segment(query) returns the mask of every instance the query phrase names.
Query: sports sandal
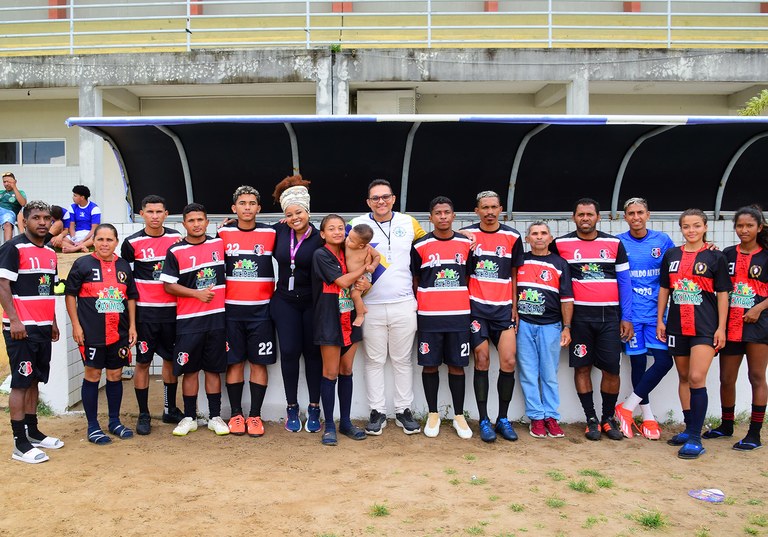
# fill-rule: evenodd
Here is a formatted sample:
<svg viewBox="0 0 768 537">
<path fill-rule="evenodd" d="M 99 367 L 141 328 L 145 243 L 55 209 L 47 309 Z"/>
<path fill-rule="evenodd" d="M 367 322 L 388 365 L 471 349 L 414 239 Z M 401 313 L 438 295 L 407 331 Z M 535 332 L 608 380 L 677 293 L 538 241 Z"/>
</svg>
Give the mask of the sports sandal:
<svg viewBox="0 0 768 537">
<path fill-rule="evenodd" d="M 88 441 L 97 445 L 104 445 L 108 444 L 112 442 L 111 438 L 106 435 L 100 428 L 88 434 Z"/>
<path fill-rule="evenodd" d="M 699 443 L 688 442 L 682 446 L 678 452 L 678 457 L 682 459 L 688 459 L 686 460 L 696 459 L 706 452 L 706 449 Z"/>
<path fill-rule="evenodd" d="M 46 436 L 41 440 L 32 438 L 28 436 L 28 440 L 29 440 L 33 447 L 39 448 L 50 449 L 59 449 L 64 447 L 64 443 L 58 438 Z"/>
<path fill-rule="evenodd" d="M 339 432 L 344 435 L 351 439 L 356 440 L 364 440 L 367 436 L 364 430 L 354 425 L 349 428 L 345 428 L 339 427 Z"/>
<path fill-rule="evenodd" d="M 733 449 L 739 451 L 753 451 L 762 448 L 763 446 L 759 438 L 757 439 L 746 437 L 733 445 Z"/>
<path fill-rule="evenodd" d="M 332 446 L 336 446 L 338 442 L 337 441 L 337 434 L 335 429 L 326 429 L 322 436 L 322 440 L 321 441 L 323 445 Z"/>
<path fill-rule="evenodd" d="M 117 425 L 109 427 L 109 432 L 114 435 L 122 439 L 128 439 L 133 437 L 134 435 L 133 431 L 120 423 L 117 424 Z"/>
<path fill-rule="evenodd" d="M 49 457 L 41 450 L 34 447 L 28 451 L 24 453 L 20 452 L 18 449 L 14 448 L 12 455 L 12 459 L 31 464 L 36 464 L 44 462 L 49 460 Z"/>
</svg>

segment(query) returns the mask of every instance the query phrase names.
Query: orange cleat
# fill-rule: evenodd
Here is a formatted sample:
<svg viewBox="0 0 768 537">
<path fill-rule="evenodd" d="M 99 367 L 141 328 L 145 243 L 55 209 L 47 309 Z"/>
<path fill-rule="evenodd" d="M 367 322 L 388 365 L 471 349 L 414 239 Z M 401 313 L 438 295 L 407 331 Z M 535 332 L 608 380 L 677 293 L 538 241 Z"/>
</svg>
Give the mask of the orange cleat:
<svg viewBox="0 0 768 537">
<path fill-rule="evenodd" d="M 249 417 L 246 421 L 247 430 L 249 437 L 260 437 L 264 435 L 264 426 L 261 417 Z"/>
<path fill-rule="evenodd" d="M 232 416 L 228 423 L 228 426 L 231 434 L 239 436 L 244 435 L 246 431 L 245 425 L 245 421 L 242 415 L 236 415 Z"/>
<path fill-rule="evenodd" d="M 619 403 L 615 408 L 615 416 L 622 434 L 627 438 L 633 438 L 634 435 L 632 430 L 632 426 L 634 423 L 632 412 L 624 408 L 623 404 Z"/>
<path fill-rule="evenodd" d="M 644 437 L 650 440 L 659 440 L 661 432 L 660 427 L 657 421 L 653 420 L 647 420 L 642 422 L 642 427 L 641 432 Z"/>
</svg>

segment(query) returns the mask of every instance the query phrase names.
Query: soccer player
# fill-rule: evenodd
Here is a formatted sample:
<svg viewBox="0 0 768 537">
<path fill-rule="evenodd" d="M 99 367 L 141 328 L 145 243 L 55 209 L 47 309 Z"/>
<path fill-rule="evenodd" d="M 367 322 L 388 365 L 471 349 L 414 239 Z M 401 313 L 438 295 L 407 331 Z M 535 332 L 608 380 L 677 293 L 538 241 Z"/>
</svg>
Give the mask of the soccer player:
<svg viewBox="0 0 768 537">
<path fill-rule="evenodd" d="M 625 437 L 633 438 L 633 427 L 637 428 L 632 415 L 639 404 L 643 417 L 641 432 L 644 437 L 651 440 L 658 440 L 661 434 L 659 425 L 653 414 L 648 397 L 649 393 L 657 386 L 672 367 L 673 363 L 666 344 L 656 338 L 656 320 L 661 264 L 664 253 L 675 245 L 668 234 L 646 228 L 650 216 L 647 200 L 635 197 L 627 200 L 624 205 L 624 217 L 629 226 L 629 231 L 618 235 L 627 252 L 633 292 L 633 304 L 631 316 L 635 336 L 625 343 L 625 352 L 630 357 L 633 391 L 624 402 L 616 405 L 616 418 Z M 647 353 L 654 357 L 654 364 L 647 370 Z"/>
<path fill-rule="evenodd" d="M 203 369 L 210 416 L 207 427 L 218 435 L 227 435 L 230 431 L 220 416 L 221 404 L 221 381 L 220 374 L 225 372 L 227 367 L 225 321 L 225 257 L 223 240 L 206 236 L 208 221 L 205 206 L 192 202 L 183 208 L 183 224 L 187 234 L 185 238 L 168 249 L 160 280 L 164 282 L 165 291 L 177 297 L 177 331 L 174 349 L 174 376 L 183 375 L 182 390 L 184 405 L 184 417 L 172 432 L 176 436 L 185 436 L 190 432 L 197 430 L 197 413 L 196 404 L 199 385 L 199 371 Z"/>
<path fill-rule="evenodd" d="M 149 381 L 149 367 L 156 352 L 162 359 L 162 375 L 164 386 L 164 401 L 163 422 L 177 424 L 184 416 L 176 404 L 177 380 L 173 373 L 173 354 L 176 331 L 176 297 L 165 292 L 163 283 L 160 279 L 168 248 L 182 238 L 179 232 L 163 225 L 168 214 L 164 198 L 151 194 L 142 200 L 140 214 L 145 224 L 143 229 L 126 238 L 122 244 L 121 256 L 131 264 L 139 295 L 137 306 L 137 325 L 136 364 L 133 380 L 139 411 L 136 432 L 141 435 L 151 434 L 151 419 L 148 403 Z"/>
<path fill-rule="evenodd" d="M 256 222 L 256 217 L 261 208 L 259 191 L 250 186 L 240 186 L 234 191 L 232 210 L 237 216 L 237 221 L 219 229 L 218 236 L 224 241 L 226 268 L 226 287 L 225 298 L 228 364 L 226 378 L 226 385 L 231 407 L 231 417 L 228 424 L 231 433 L 235 435 L 263 436 L 264 428 L 261 417 L 261 409 L 268 383 L 267 365 L 276 363 L 275 333 L 269 312 L 269 304 L 274 288 L 274 273 L 272 261 L 276 233 L 272 227 Z M 249 363 L 250 410 L 248 419 L 243 418 L 242 399 L 244 384 L 244 372 L 246 359 Z"/>
<path fill-rule="evenodd" d="M 599 202 L 589 198 L 581 198 L 574 204 L 573 215 L 577 230 L 557 238 L 550 249 L 564 258 L 570 265 L 574 298 L 574 310 L 569 351 L 570 355 L 570 366 L 574 368 L 574 378 L 577 393 L 587 419 L 586 438 L 593 441 L 600 440 L 602 432 L 612 440 L 621 440 L 623 436 L 614 418 L 620 385 L 620 370 L 621 342 L 630 340 L 634 336 L 630 315 L 632 308 L 632 292 L 626 251 L 618 238 L 597 230 L 596 225 L 600 221 Z M 594 405 L 591 375 L 593 366 L 601 369 L 602 418 L 598 420 Z"/>
<path fill-rule="evenodd" d="M 3 309 L 3 334 L 11 368 L 11 393 L 9 399 L 11 425 L 14 438 L 13 460 L 34 464 L 48 461 L 48 455 L 40 449 L 60 449 L 64 444 L 60 439 L 47 436 L 39 430 L 37 416 L 38 394 L 38 382 L 48 382 L 51 356 L 51 342 L 59 339 L 59 333 L 55 313 L 55 301 L 53 288 L 57 281 L 57 258 L 55 252 L 44 243 L 51 224 L 51 217 L 48 205 L 40 201 L 29 201 L 23 209 L 23 215 L 27 222 L 25 233 L 9 240 L 0 247 L 0 303 Z"/>
<path fill-rule="evenodd" d="M 515 441 L 518 437 L 507 416 L 515 385 L 514 377 L 516 346 L 514 309 L 517 286 L 516 278 L 517 268 L 523 264 L 523 252 L 521 238 L 518 231 L 499 222 L 499 215 L 503 209 L 499 195 L 492 191 L 482 191 L 476 197 L 475 212 L 480 219 L 479 223 L 468 226 L 463 229 L 473 234 L 476 245 L 470 258 L 469 290 L 471 310 L 470 338 L 474 354 L 474 389 L 479 415 L 480 438 L 486 442 L 496 441 L 497 433 L 507 440 Z M 497 347 L 499 358 L 499 374 L 497 385 L 499 404 L 498 415 L 494 427 L 489 420 L 487 406 L 489 387 L 490 341 Z"/>
<path fill-rule="evenodd" d="M 563 258 L 550 252 L 549 247 L 553 239 L 548 225 L 542 221 L 536 221 L 527 228 L 526 240 L 532 249 L 524 254 L 524 262 L 517 272 L 518 295 L 517 300 L 518 328 L 517 341 L 517 354 L 520 382 L 525 400 L 526 414 L 530 420 L 529 433 L 536 438 L 551 437 L 558 438 L 566 436 L 560 426 L 558 375 L 560 348 L 570 344 L 573 309 L 573 293 L 569 266 Z"/>
<path fill-rule="evenodd" d="M 439 435 L 440 417 L 438 412 L 439 366 L 444 363 L 448 366 L 448 376 L 454 411 L 453 426 L 460 438 L 468 439 L 473 436 L 464 416 L 465 382 L 464 368 L 469 365 L 470 345 L 470 304 L 467 283 L 467 262 L 469 257 L 471 240 L 451 230 L 455 215 L 452 200 L 440 195 L 430 202 L 430 221 L 434 227 L 434 231 L 417 240 L 412 247 L 412 270 L 418 308 L 418 364 L 423 367 L 422 380 L 429 413 L 423 433 L 430 438 Z"/>
<path fill-rule="evenodd" d="M 741 243 L 727 248 L 723 252 L 727 260 L 732 283 L 727 329 L 727 343 L 720 353 L 720 394 L 722 409 L 722 423 L 716 428 L 706 432 L 702 435 L 706 440 L 733 436 L 737 376 L 744 354 L 746 354 L 749 380 L 752 387 L 752 409 L 749 429 L 745 438 L 733 445 L 733 450 L 750 451 L 762 447 L 760 435 L 768 398 L 768 385 L 766 381 L 766 369 L 768 365 L 768 299 L 768 226 L 760 209 L 753 206 L 740 208 L 734 215 L 734 226 Z"/>
<path fill-rule="evenodd" d="M 701 432 L 708 405 L 706 382 L 708 371 L 715 354 L 725 345 L 728 310 L 728 292 L 732 289 L 726 260 L 722 252 L 708 249 L 706 242 L 707 217 L 700 209 L 689 209 L 680 214 L 679 224 L 686 243 L 681 247 L 668 250 L 663 258 L 657 314 L 657 339 L 667 342 L 670 352 L 674 357 L 680 381 L 679 393 L 686 425 L 686 429 L 669 440 L 668 444 L 682 446 L 678 452 L 678 457 L 684 459 L 696 459 L 705 452 L 701 442 Z M 668 301 L 669 309 L 667 324 L 663 320 Z"/>
<path fill-rule="evenodd" d="M 66 306 L 72 325 L 73 340 L 78 344 L 84 365 L 84 376 L 82 386 L 82 401 L 88 423 L 87 440 L 97 445 L 110 444 L 111 440 L 102 430 L 98 421 L 98 393 L 102 369 L 106 369 L 107 380 L 105 389 L 109 416 L 108 431 L 121 439 L 133 438 L 133 431 L 120 422 L 120 412 L 123 390 L 121 377 L 123 366 L 130 364 L 130 347 L 136 344 L 135 304 L 138 294 L 129 263 L 114 253 L 118 243 L 117 230 L 110 224 L 101 224 L 96 227 L 93 237 L 95 250 L 92 254 L 76 259 L 67 277 L 66 290 Z"/>
<path fill-rule="evenodd" d="M 82 185 L 76 185 L 73 189 L 72 199 L 74 203 L 70 206 L 69 212 L 70 216 L 69 229 L 69 235 L 64 237 L 61 245 L 63 253 L 88 252 L 93 243 L 95 230 L 101 221 L 101 209 L 94 202 L 89 200 L 91 194 L 89 187 Z"/>
</svg>

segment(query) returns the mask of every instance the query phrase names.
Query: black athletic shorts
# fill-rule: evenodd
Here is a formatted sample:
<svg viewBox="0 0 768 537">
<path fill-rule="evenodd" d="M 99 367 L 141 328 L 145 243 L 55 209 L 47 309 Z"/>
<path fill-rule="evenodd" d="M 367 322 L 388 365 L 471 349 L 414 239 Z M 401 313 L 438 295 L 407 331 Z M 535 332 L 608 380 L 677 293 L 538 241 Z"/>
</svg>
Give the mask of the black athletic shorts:
<svg viewBox="0 0 768 537">
<path fill-rule="evenodd" d="M 515 325 L 514 321 L 510 320 L 502 322 L 501 321 L 482 318 L 473 316 L 470 325 L 470 339 L 472 348 L 475 349 L 488 339 L 497 347 L 501 336 L 503 332 L 510 329 L 514 329 Z"/>
<path fill-rule="evenodd" d="M 465 367 L 469 366 L 470 346 L 470 336 L 468 331 L 460 332 L 421 332 L 417 333 L 418 341 L 418 365 L 426 367 L 438 366 L 442 364 L 459 367 Z"/>
<path fill-rule="evenodd" d="M 142 364 L 148 364 L 152 362 L 154 354 L 158 354 L 164 360 L 169 361 L 173 359 L 176 334 L 176 322 L 168 322 L 166 323 L 137 323 L 137 330 L 138 340 L 136 346 L 136 362 Z"/>
<path fill-rule="evenodd" d="M 574 368 L 588 366 L 595 366 L 607 373 L 618 375 L 620 370 L 620 360 L 622 349 L 622 344 L 620 336 L 620 321 L 602 322 L 581 322 L 573 321 L 571 331 L 572 340 L 569 346 L 569 365 Z"/>
<path fill-rule="evenodd" d="M 746 342 L 741 342 L 727 341 L 725 346 L 719 351 L 720 356 L 738 356 L 740 357 L 746 354 Z"/>
<path fill-rule="evenodd" d="M 186 373 L 195 373 L 201 370 L 208 372 L 219 373 L 225 372 L 227 368 L 226 337 L 226 329 L 218 329 L 203 332 L 177 335 L 174 350 L 175 355 L 173 373 L 176 377 Z"/>
<path fill-rule="evenodd" d="M 22 389 L 29 388 L 34 381 L 46 383 L 49 377 L 51 354 L 51 339 L 43 340 L 29 337 L 19 340 L 13 340 L 9 330 L 3 330 L 7 352 L 11 369 L 11 388 Z"/>
<path fill-rule="evenodd" d="M 712 336 L 688 336 L 673 334 L 667 334 L 667 342 L 669 350 L 669 354 L 673 356 L 690 356 L 691 348 L 698 345 L 707 345 L 711 347 L 714 347 Z"/>
<path fill-rule="evenodd" d="M 276 363 L 277 355 L 276 351 L 274 326 L 271 319 L 255 321 L 227 321 L 226 331 L 227 341 L 227 362 L 231 365 L 243 362 L 247 359 L 252 364 L 270 365 Z"/>
<path fill-rule="evenodd" d="M 128 338 L 110 345 L 94 347 L 95 346 L 89 346 L 87 340 L 85 346 L 80 346 L 79 349 L 85 367 L 90 367 L 101 370 L 105 368 L 109 370 L 118 369 L 131 365 L 131 353 L 128 344 Z"/>
</svg>

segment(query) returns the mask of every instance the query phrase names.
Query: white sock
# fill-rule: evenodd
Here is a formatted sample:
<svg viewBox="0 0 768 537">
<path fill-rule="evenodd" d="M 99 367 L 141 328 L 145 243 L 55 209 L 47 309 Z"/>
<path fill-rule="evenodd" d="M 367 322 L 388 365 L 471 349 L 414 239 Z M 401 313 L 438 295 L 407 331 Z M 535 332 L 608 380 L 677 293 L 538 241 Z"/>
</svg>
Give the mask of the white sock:
<svg viewBox="0 0 768 537">
<path fill-rule="evenodd" d="M 643 399 L 637 395 L 633 391 L 633 393 L 629 395 L 623 404 L 624 408 L 630 411 L 634 411 Z"/>
<path fill-rule="evenodd" d="M 640 405 L 643 416 L 643 420 L 646 421 L 656 421 L 655 417 L 651 409 L 651 408 L 650 404 L 646 404 L 644 405 Z"/>
</svg>

